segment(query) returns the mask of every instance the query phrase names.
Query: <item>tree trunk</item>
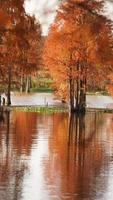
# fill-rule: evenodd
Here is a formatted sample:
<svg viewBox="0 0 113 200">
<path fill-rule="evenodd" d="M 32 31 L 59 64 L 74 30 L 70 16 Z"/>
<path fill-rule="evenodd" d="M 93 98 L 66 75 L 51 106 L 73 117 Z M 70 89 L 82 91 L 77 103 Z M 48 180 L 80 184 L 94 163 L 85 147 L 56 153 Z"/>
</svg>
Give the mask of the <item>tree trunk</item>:
<svg viewBox="0 0 113 200">
<path fill-rule="evenodd" d="M 7 97 L 7 104 L 8 106 L 11 105 L 11 67 L 9 67 L 8 72 L 8 84 Z"/>
<path fill-rule="evenodd" d="M 86 89 L 87 79 L 86 74 L 85 72 L 84 81 L 84 104 L 86 110 Z"/>
<path fill-rule="evenodd" d="M 80 80 L 80 96 L 79 109 L 80 112 L 85 112 L 85 108 L 84 95 L 84 80 Z"/>
<path fill-rule="evenodd" d="M 87 67 L 83 65 L 81 69 L 83 73 L 80 81 L 81 85 L 80 86 L 80 111 L 85 113 L 86 107 L 86 71 L 85 67 Z"/>
<path fill-rule="evenodd" d="M 29 80 L 29 87 L 32 88 L 32 79 L 30 75 Z"/>
<path fill-rule="evenodd" d="M 20 91 L 21 93 L 24 92 L 24 78 L 22 74 L 21 78 L 20 83 L 21 81 Z"/>
<path fill-rule="evenodd" d="M 76 100 L 76 103 L 75 112 L 85 113 L 86 103 L 86 78 L 85 67 L 82 63 L 81 65 L 79 61 L 77 64 L 77 66 L 78 76 L 76 82 L 76 98 L 75 96 Z"/>
<path fill-rule="evenodd" d="M 30 80 L 28 76 L 26 79 L 26 93 L 29 93 L 30 91 Z"/>
<path fill-rule="evenodd" d="M 76 95 L 75 100 L 76 98 L 76 104 L 75 111 L 79 111 L 79 103 L 80 99 L 79 101 L 80 97 L 80 74 L 79 76 L 80 70 L 80 66 L 78 61 L 77 64 L 77 68 L 78 74 L 76 82 Z"/>
<path fill-rule="evenodd" d="M 70 80 L 70 104 L 71 112 L 75 111 L 74 110 L 74 81 L 71 77 Z"/>
<path fill-rule="evenodd" d="M 0 107 L 2 102 L 1 99 L 1 93 L 0 95 Z"/>
<path fill-rule="evenodd" d="M 72 67 L 70 67 L 70 72 L 69 83 L 70 89 L 69 87 L 70 95 L 70 108 L 71 112 L 74 112 L 74 80 L 72 72 Z"/>
</svg>

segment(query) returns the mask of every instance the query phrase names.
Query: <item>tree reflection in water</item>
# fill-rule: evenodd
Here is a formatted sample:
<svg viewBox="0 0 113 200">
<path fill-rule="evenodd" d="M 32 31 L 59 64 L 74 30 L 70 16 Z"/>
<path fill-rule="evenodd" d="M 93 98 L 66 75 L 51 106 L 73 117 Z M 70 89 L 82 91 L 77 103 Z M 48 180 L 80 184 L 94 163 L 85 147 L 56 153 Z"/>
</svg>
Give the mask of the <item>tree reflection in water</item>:
<svg viewBox="0 0 113 200">
<path fill-rule="evenodd" d="M 6 112 L 4 113 L 3 114 L 3 119 L 0 124 L 0 128 L 1 132 L 0 137 L 0 147 L 1 151 L 0 156 L 0 199 L 3 200 L 19 200 L 22 198 L 22 194 L 23 182 L 25 173 L 28 168 L 26 157 L 29 153 L 31 149 L 31 140 L 29 140 L 30 136 L 32 139 L 32 134 L 30 134 L 32 129 L 35 124 L 37 117 L 36 113 L 33 116 L 33 123 L 30 130 L 30 122 L 32 122 L 32 114 L 30 118 L 28 113 L 13 113 L 13 117 L 11 112 Z M 29 135 L 29 137 L 27 140 L 27 135 Z"/>
<path fill-rule="evenodd" d="M 105 119 L 103 114 L 98 112 L 99 113 L 87 113 L 86 115 L 80 114 L 79 115 L 75 114 L 70 116 L 69 130 L 68 151 L 68 160 L 67 162 L 69 167 L 71 167 L 71 172 L 73 175 L 71 180 L 72 184 L 75 182 L 75 188 L 77 189 L 74 189 L 73 193 L 78 194 L 77 200 L 86 199 L 99 199 L 100 195 L 102 199 L 102 193 L 106 188 L 107 180 L 108 176 L 102 176 L 102 173 L 101 168 L 104 172 L 108 166 L 108 161 L 105 155 L 106 155 L 105 149 L 100 145 L 102 145 L 99 141 L 99 137 L 102 137 L 103 132 L 103 128 L 105 124 Z M 103 191 L 98 191 L 101 190 Z"/>
<path fill-rule="evenodd" d="M 108 173 L 113 172 L 110 168 L 112 158 L 113 140 L 112 123 L 113 115 L 98 113 L 88 113 L 85 115 L 74 115 L 69 118 L 68 113 L 41 114 L 37 113 L 13 112 L 4 114 L 4 121 L 0 121 L 0 196 L 0 200 L 32 200 L 43 199 L 52 200 L 56 199 L 83 200 L 101 200 L 105 199 L 107 187 L 110 186 L 107 180 L 111 180 Z"/>
</svg>

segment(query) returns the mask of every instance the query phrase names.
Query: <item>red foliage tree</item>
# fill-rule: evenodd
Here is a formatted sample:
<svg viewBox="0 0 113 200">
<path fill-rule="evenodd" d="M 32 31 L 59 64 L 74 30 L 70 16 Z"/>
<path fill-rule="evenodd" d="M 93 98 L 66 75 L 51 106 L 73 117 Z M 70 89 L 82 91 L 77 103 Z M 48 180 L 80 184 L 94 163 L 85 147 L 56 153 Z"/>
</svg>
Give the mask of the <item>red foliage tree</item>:
<svg viewBox="0 0 113 200">
<path fill-rule="evenodd" d="M 66 88 L 66 91 L 69 97 L 70 105 L 72 111 L 84 112 L 86 105 L 86 95 L 87 83 L 88 79 L 95 78 L 93 79 L 98 80 L 101 78 L 106 78 L 105 74 L 109 73 L 111 69 L 112 51 L 111 44 L 112 35 L 111 22 L 99 13 L 102 12 L 103 5 L 103 1 L 89 0 L 68 0 L 62 2 L 59 8 L 54 22 L 49 31 L 47 39 L 45 43 L 44 57 L 44 61 L 46 66 L 49 70 L 55 82 L 57 89 L 63 91 L 61 88 Z"/>
<path fill-rule="evenodd" d="M 11 103 L 10 95 L 11 87 L 11 83 L 16 83 L 17 81 L 17 77 L 19 77 L 24 74 L 30 74 L 36 70 L 37 70 L 37 66 L 38 64 L 41 56 L 40 52 L 41 29 L 40 24 L 36 22 L 35 18 L 27 15 L 26 14 L 23 6 L 24 0 L 9 0 L 11 1 L 5 0 L 0 0 L 0 6 L 2 10 L 1 14 L 0 15 L 0 20 L 2 21 L 2 25 L 0 28 L 0 36 L 1 42 L 0 47 L 1 51 L 0 58 L 1 70 L 0 68 L 1 74 L 1 82 L 7 85 L 7 104 L 10 105 Z"/>
</svg>

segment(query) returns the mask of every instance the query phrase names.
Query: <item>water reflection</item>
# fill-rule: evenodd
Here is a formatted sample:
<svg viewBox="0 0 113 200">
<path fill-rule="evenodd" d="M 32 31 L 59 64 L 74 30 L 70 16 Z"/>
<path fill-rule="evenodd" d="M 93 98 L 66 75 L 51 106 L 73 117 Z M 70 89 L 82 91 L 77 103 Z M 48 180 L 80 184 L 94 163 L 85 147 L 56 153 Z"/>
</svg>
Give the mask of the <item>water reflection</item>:
<svg viewBox="0 0 113 200">
<path fill-rule="evenodd" d="M 1 124 L 0 145 L 1 152 L 0 155 L 0 199 L 5 200 L 14 200 L 21 199 L 21 193 L 23 181 L 24 174 L 27 168 L 26 157 L 26 156 L 28 149 L 30 150 L 31 140 L 29 143 L 28 132 L 29 132 L 29 137 L 31 136 L 30 131 L 32 131 L 32 127 L 35 127 L 35 118 L 38 118 L 35 114 L 36 117 L 32 116 L 33 122 L 33 126 L 31 125 L 30 127 L 31 118 L 31 116 L 29 120 L 29 114 L 24 114 L 24 116 L 21 112 L 21 116 L 20 118 L 20 114 L 16 113 L 13 114 L 13 119 L 11 115 L 10 117 L 10 112 L 8 112 L 4 114 L 6 116 L 3 116 L 5 121 Z M 26 130 L 25 126 L 26 127 L 28 128 Z M 29 123 L 28 124 L 28 125 L 25 124 Z M 25 151 L 22 150 L 26 149 L 25 150 Z M 29 131 L 28 130 L 29 127 Z"/>
<path fill-rule="evenodd" d="M 72 200 L 101 200 L 112 199 L 113 191 L 113 136 L 113 127 L 112 123 L 113 119 L 113 114 L 92 113 L 88 113 L 85 115 L 74 115 L 70 117 L 67 113 L 42 114 L 22 112 L 14 112 L 10 113 L 8 112 L 2 115 L 3 120 L 0 121 L 0 199 L 3 200 L 59 200 L 67 199 Z"/>
<path fill-rule="evenodd" d="M 71 140 L 75 140 L 73 142 L 77 144 L 78 142 L 81 146 L 82 145 L 91 141 L 93 136 L 95 136 L 95 134 L 98 130 L 100 125 L 101 126 L 104 122 L 103 118 L 103 114 L 98 112 L 97 113 L 93 113 L 93 114 L 90 113 L 86 115 L 82 114 L 74 114 L 70 116 L 69 131 L 69 143 L 71 146 L 72 142 Z"/>
<path fill-rule="evenodd" d="M 77 200 L 80 199 L 105 199 L 102 197 L 103 193 L 106 189 L 107 181 L 108 179 L 106 173 L 105 173 L 103 177 L 102 171 L 107 172 L 106 170 L 108 166 L 108 161 L 105 154 L 106 154 L 104 149 L 101 145 L 99 141 L 99 138 L 104 136 L 103 132 L 104 128 L 105 122 L 104 116 L 100 113 L 94 113 L 93 115 L 89 114 L 85 115 L 75 115 L 71 116 L 70 120 L 69 131 L 69 140 L 68 147 L 69 151 L 68 156 L 68 166 L 71 166 L 72 174 L 71 184 L 75 183 L 76 185 L 72 192 L 72 193 L 77 195 Z M 68 189 L 67 187 L 66 190 Z"/>
</svg>

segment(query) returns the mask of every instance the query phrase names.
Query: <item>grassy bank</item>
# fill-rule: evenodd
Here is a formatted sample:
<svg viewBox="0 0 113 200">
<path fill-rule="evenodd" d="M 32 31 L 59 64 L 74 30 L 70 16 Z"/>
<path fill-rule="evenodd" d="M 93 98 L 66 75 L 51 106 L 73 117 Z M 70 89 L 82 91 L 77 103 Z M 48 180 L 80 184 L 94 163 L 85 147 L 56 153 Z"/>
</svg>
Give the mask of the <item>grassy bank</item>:
<svg viewBox="0 0 113 200">
<path fill-rule="evenodd" d="M 10 110 L 16 111 L 31 112 L 46 113 L 51 113 L 64 112 L 68 112 L 69 111 L 68 107 L 54 106 L 12 106 L 14 107 L 9 107 Z"/>
<path fill-rule="evenodd" d="M 43 88 L 39 87 L 41 88 L 34 88 L 30 89 L 30 92 L 37 93 L 50 93 L 54 92 L 54 90 L 50 88 Z"/>
<path fill-rule="evenodd" d="M 45 113 L 59 113 L 57 112 L 67 113 L 65 112 L 69 113 L 69 110 L 68 106 L 5 106 L 0 108 L 2 109 L 0 110 L 7 111 L 17 111 L 26 112 L 30 112 Z M 109 113 L 113 113 L 113 109 L 103 108 L 86 108 L 86 112 L 98 112 Z"/>
</svg>

